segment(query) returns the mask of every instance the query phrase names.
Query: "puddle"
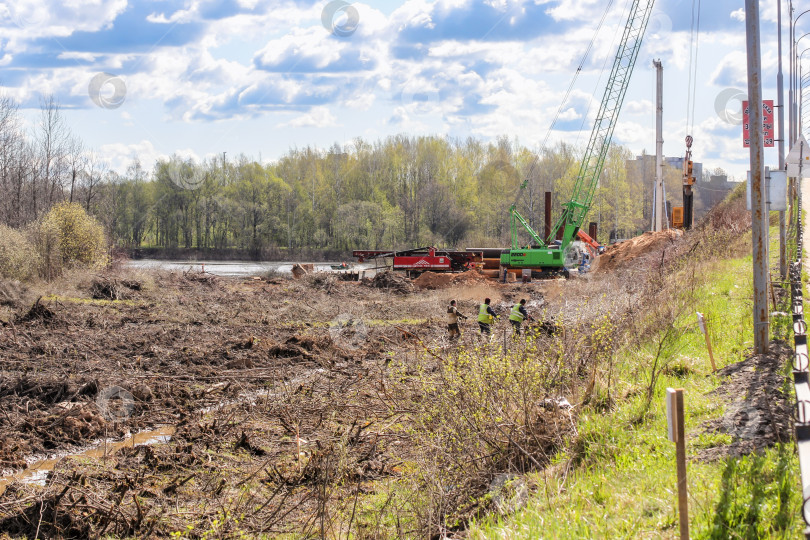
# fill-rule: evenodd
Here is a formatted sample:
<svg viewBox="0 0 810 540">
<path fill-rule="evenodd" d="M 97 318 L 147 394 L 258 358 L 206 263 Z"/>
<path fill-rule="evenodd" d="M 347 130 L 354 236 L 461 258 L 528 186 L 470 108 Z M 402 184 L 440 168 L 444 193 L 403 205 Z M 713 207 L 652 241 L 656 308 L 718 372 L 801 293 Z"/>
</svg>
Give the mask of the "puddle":
<svg viewBox="0 0 810 540">
<path fill-rule="evenodd" d="M 176 429 L 174 425 L 167 425 L 156 429 L 142 432 L 132 435 L 121 441 L 103 441 L 99 444 L 86 450 L 78 452 L 67 452 L 55 455 L 46 459 L 31 461 L 26 469 L 16 473 L 0 476 L 0 496 L 4 493 L 8 485 L 15 480 L 23 483 L 45 485 L 49 471 L 53 470 L 58 462 L 66 457 L 80 457 L 94 459 L 101 459 L 116 452 L 121 448 L 169 443 Z M 306 380 L 311 373 L 322 373 L 326 371 L 322 368 L 317 368 L 303 375 L 291 379 L 281 385 L 277 385 L 271 389 L 265 389 L 241 394 L 235 399 L 221 401 L 215 405 L 197 410 L 202 414 L 206 414 L 234 404 L 245 403 L 257 404 L 262 401 L 283 396 L 280 387 L 288 388 L 294 387 Z M 225 386 L 225 382 L 213 386 L 209 391 Z"/>
<path fill-rule="evenodd" d="M 8 485 L 15 480 L 23 483 L 45 485 L 48 474 L 55 467 L 58 462 L 66 457 L 81 457 L 95 459 L 102 459 L 106 456 L 113 454 L 122 448 L 168 443 L 175 431 L 175 426 L 164 426 L 154 430 L 146 431 L 132 435 L 121 441 L 105 441 L 97 446 L 81 452 L 70 453 L 36 461 L 30 464 L 28 468 L 17 473 L 0 477 L 0 496 L 4 493 Z"/>
</svg>

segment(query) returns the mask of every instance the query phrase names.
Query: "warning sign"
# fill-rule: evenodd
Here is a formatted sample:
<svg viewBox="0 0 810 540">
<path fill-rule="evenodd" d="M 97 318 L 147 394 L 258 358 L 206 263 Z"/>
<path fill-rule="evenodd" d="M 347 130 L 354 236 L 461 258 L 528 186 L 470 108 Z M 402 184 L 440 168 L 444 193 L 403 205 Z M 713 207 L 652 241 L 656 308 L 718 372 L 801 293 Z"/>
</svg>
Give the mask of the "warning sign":
<svg viewBox="0 0 810 540">
<path fill-rule="evenodd" d="M 774 147 L 774 111 L 773 100 L 762 100 L 763 129 L 764 147 Z M 749 110 L 748 101 L 742 101 L 743 111 L 743 139 L 744 147 L 748 148 L 750 145 L 750 133 Z"/>
</svg>

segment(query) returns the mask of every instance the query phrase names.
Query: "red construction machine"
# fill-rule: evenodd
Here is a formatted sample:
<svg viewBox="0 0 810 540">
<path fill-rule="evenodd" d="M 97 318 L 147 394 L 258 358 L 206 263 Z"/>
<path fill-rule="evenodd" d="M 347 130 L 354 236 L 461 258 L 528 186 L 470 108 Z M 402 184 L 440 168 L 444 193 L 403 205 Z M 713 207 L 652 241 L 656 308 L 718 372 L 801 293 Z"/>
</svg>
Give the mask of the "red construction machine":
<svg viewBox="0 0 810 540">
<path fill-rule="evenodd" d="M 383 258 L 393 258 L 393 270 L 402 270 L 412 274 L 417 274 L 425 271 L 440 272 L 458 272 L 466 270 L 476 263 L 482 261 L 482 254 L 477 252 L 438 250 L 434 247 L 424 247 L 404 251 L 364 250 L 356 250 L 351 253 L 361 263 L 367 260 Z"/>
<path fill-rule="evenodd" d="M 590 252 L 591 258 L 593 258 L 600 254 L 604 252 L 605 247 L 600 244 L 593 238 L 582 230 L 580 229 L 577 233 L 578 239 L 584 243 L 588 248 Z"/>
</svg>

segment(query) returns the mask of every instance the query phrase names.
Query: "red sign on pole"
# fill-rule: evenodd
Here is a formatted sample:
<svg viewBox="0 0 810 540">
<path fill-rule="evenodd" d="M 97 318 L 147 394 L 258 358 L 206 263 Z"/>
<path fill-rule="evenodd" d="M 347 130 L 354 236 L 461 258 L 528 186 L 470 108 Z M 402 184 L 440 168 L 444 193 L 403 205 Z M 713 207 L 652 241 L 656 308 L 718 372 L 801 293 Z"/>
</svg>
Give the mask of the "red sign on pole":
<svg viewBox="0 0 810 540">
<path fill-rule="evenodd" d="M 764 147 L 774 147 L 774 111 L 773 100 L 762 100 Z M 750 146 L 749 112 L 748 101 L 742 101 L 743 111 L 743 139 L 744 147 L 747 148 Z"/>
</svg>

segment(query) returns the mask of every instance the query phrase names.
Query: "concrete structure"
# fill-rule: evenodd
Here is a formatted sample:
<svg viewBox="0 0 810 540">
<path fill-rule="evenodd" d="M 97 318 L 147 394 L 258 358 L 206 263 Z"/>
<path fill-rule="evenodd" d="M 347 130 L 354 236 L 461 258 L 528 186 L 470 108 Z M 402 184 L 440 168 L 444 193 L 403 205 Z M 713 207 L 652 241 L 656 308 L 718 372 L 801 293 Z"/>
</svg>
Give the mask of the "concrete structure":
<svg viewBox="0 0 810 540">
<path fill-rule="evenodd" d="M 700 219 L 715 205 L 724 199 L 729 192 L 736 187 L 739 183 L 728 181 L 725 175 L 709 177 L 709 181 L 704 180 L 702 163 L 693 161 L 693 173 L 696 179 L 694 205 L 694 219 L 695 223 Z M 644 216 L 649 224 L 652 208 L 653 186 L 656 175 L 656 156 L 652 154 L 646 154 L 626 162 L 628 177 L 639 179 L 644 187 L 643 197 L 644 211 Z M 665 176 L 671 179 L 666 183 L 666 200 L 674 206 L 682 206 L 682 197 L 681 186 L 684 157 L 663 157 Z M 678 178 L 677 185 L 673 185 L 672 180 L 673 176 Z"/>
</svg>

